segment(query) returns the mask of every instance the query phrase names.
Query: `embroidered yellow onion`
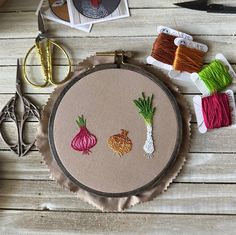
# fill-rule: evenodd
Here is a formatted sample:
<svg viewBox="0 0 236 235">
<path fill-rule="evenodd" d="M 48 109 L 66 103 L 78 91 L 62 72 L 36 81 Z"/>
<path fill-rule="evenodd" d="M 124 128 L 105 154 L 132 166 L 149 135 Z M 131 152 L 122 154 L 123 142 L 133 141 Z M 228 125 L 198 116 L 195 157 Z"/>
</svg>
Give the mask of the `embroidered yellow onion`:
<svg viewBox="0 0 236 235">
<path fill-rule="evenodd" d="M 114 135 L 110 137 L 109 138 L 107 142 L 108 146 L 117 154 L 120 156 L 124 156 L 122 155 L 126 154 L 131 151 L 132 147 L 132 142 L 128 136 L 128 131 L 123 129 L 121 129 L 121 133 L 119 134 Z"/>
</svg>

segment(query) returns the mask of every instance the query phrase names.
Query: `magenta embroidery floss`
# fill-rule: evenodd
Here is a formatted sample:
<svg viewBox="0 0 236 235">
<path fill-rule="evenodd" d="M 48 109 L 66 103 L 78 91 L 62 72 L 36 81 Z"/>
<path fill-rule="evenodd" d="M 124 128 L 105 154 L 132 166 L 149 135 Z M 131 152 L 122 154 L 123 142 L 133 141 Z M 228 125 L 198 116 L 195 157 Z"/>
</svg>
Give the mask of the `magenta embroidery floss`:
<svg viewBox="0 0 236 235">
<path fill-rule="evenodd" d="M 88 154 L 92 152 L 91 151 L 90 149 L 94 147 L 97 143 L 97 139 L 96 136 L 90 133 L 86 126 L 86 120 L 83 116 L 79 116 L 76 122 L 80 129 L 79 133 L 74 137 L 71 143 L 71 147 L 75 150 L 81 152 L 83 153 L 81 154 L 90 155 Z"/>
<path fill-rule="evenodd" d="M 231 111 L 230 109 L 229 100 L 227 94 L 223 93 L 216 93 L 211 96 L 205 97 L 202 100 L 202 110 L 205 126 L 206 124 L 207 129 L 212 129 L 230 126 L 232 123 Z"/>
</svg>

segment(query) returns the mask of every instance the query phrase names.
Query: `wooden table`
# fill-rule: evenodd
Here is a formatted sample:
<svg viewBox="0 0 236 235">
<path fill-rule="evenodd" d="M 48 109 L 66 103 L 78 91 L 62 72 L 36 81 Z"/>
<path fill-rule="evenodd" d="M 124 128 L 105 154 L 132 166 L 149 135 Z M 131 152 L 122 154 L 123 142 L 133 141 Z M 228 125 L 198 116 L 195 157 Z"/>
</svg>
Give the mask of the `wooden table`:
<svg viewBox="0 0 236 235">
<path fill-rule="evenodd" d="M 0 140 L 0 234 L 98 234 L 235 234 L 236 220 L 236 129 L 224 129 L 213 131 L 204 135 L 198 133 L 194 113 L 192 119 L 192 145 L 189 157 L 184 168 L 169 190 L 151 202 L 136 206 L 122 213 L 102 213 L 91 206 L 77 199 L 75 195 L 63 190 L 53 181 L 49 180 L 49 172 L 44 164 L 38 151 L 34 150 L 30 152 L 29 156 L 19 159 L 10 152 Z M 192 34 L 196 40 L 207 44 L 210 50 L 205 59 L 206 64 L 212 60 L 216 53 L 223 52 L 232 64 L 236 64 L 236 15 L 210 14 L 203 12 L 184 10 L 171 4 L 177 0 L 129 0 L 130 10 L 132 17 L 112 22 L 95 25 L 90 35 L 52 22 L 48 22 L 51 36 L 62 42 L 71 54 L 75 64 L 98 51 L 111 51 L 117 49 L 137 51 L 136 58 L 142 61 L 149 54 L 156 35 L 156 26 L 165 25 Z M 37 19 L 35 12 L 38 0 L 8 0 L 5 6 L 0 9 L 0 109 L 8 101 L 15 91 L 16 58 L 23 58 L 28 48 L 32 45 L 37 34 Z M 40 90 L 25 85 L 24 90 L 38 105 L 44 105 L 53 87 Z M 199 91 L 193 86 L 187 87 L 182 84 L 177 83 L 192 109 L 192 97 Z M 33 136 L 38 123 L 31 122 L 28 126 L 28 135 Z M 9 123 L 9 135 L 14 136 L 13 125 Z M 61 71 L 65 70 L 62 59 L 58 59 Z M 226 0 L 221 2 L 235 5 L 235 1 Z M 231 89 L 236 89 L 234 84 Z"/>
</svg>

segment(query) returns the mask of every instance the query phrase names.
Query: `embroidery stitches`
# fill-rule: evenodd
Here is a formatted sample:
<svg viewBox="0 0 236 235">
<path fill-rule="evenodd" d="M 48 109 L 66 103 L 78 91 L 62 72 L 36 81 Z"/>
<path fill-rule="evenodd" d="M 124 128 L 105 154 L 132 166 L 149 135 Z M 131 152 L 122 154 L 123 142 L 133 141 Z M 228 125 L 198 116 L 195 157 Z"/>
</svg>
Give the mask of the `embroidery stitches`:
<svg viewBox="0 0 236 235">
<path fill-rule="evenodd" d="M 90 155 L 88 154 L 92 152 L 91 151 L 90 149 L 94 147 L 97 143 L 97 139 L 96 136 L 90 133 L 86 126 L 86 120 L 83 116 L 79 116 L 76 122 L 80 129 L 79 133 L 74 137 L 71 143 L 71 147 L 75 150 L 81 152 L 83 153 L 81 154 L 85 154 Z"/>
<path fill-rule="evenodd" d="M 144 145 L 143 148 L 145 152 L 145 154 L 148 158 L 152 158 L 155 150 L 153 138 L 152 134 L 153 132 L 152 123 L 153 125 L 153 118 L 156 108 L 157 107 L 153 107 L 152 100 L 153 102 L 153 93 L 150 98 L 150 96 L 146 98 L 144 94 L 145 93 L 142 93 L 142 97 L 137 99 L 133 101 L 136 106 L 137 106 L 139 110 L 139 114 L 143 117 L 146 127 L 147 131 L 146 136 L 146 140 Z"/>
<path fill-rule="evenodd" d="M 132 142 L 128 136 L 128 131 L 123 129 L 121 129 L 121 133 L 119 134 L 114 135 L 110 137 L 109 138 L 107 142 L 108 146 L 116 153 L 121 157 L 122 156 L 125 154 L 126 154 L 131 151 L 132 147 Z"/>
</svg>

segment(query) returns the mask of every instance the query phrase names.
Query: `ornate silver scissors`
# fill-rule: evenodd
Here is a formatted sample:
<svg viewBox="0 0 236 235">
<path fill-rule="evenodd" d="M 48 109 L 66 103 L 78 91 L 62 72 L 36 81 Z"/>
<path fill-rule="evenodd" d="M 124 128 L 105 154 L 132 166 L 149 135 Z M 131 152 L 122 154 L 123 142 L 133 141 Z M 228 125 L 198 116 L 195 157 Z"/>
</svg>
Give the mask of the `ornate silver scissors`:
<svg viewBox="0 0 236 235">
<path fill-rule="evenodd" d="M 38 121 L 40 117 L 40 113 L 37 107 L 32 103 L 25 97 L 22 95 L 21 88 L 21 83 L 22 79 L 20 67 L 19 62 L 19 58 L 17 61 L 16 85 L 16 91 L 15 96 L 11 98 L 1 111 L 0 114 L 0 135 L 5 143 L 9 146 L 10 149 L 20 157 L 23 156 L 31 149 L 35 142 L 35 140 L 29 144 L 24 142 L 24 134 L 23 136 L 25 123 L 29 118 L 36 118 Z M 13 121 L 16 125 L 17 135 L 17 142 L 13 144 L 10 143 L 10 142 L 6 137 L 3 130 L 3 122 Z"/>
</svg>

